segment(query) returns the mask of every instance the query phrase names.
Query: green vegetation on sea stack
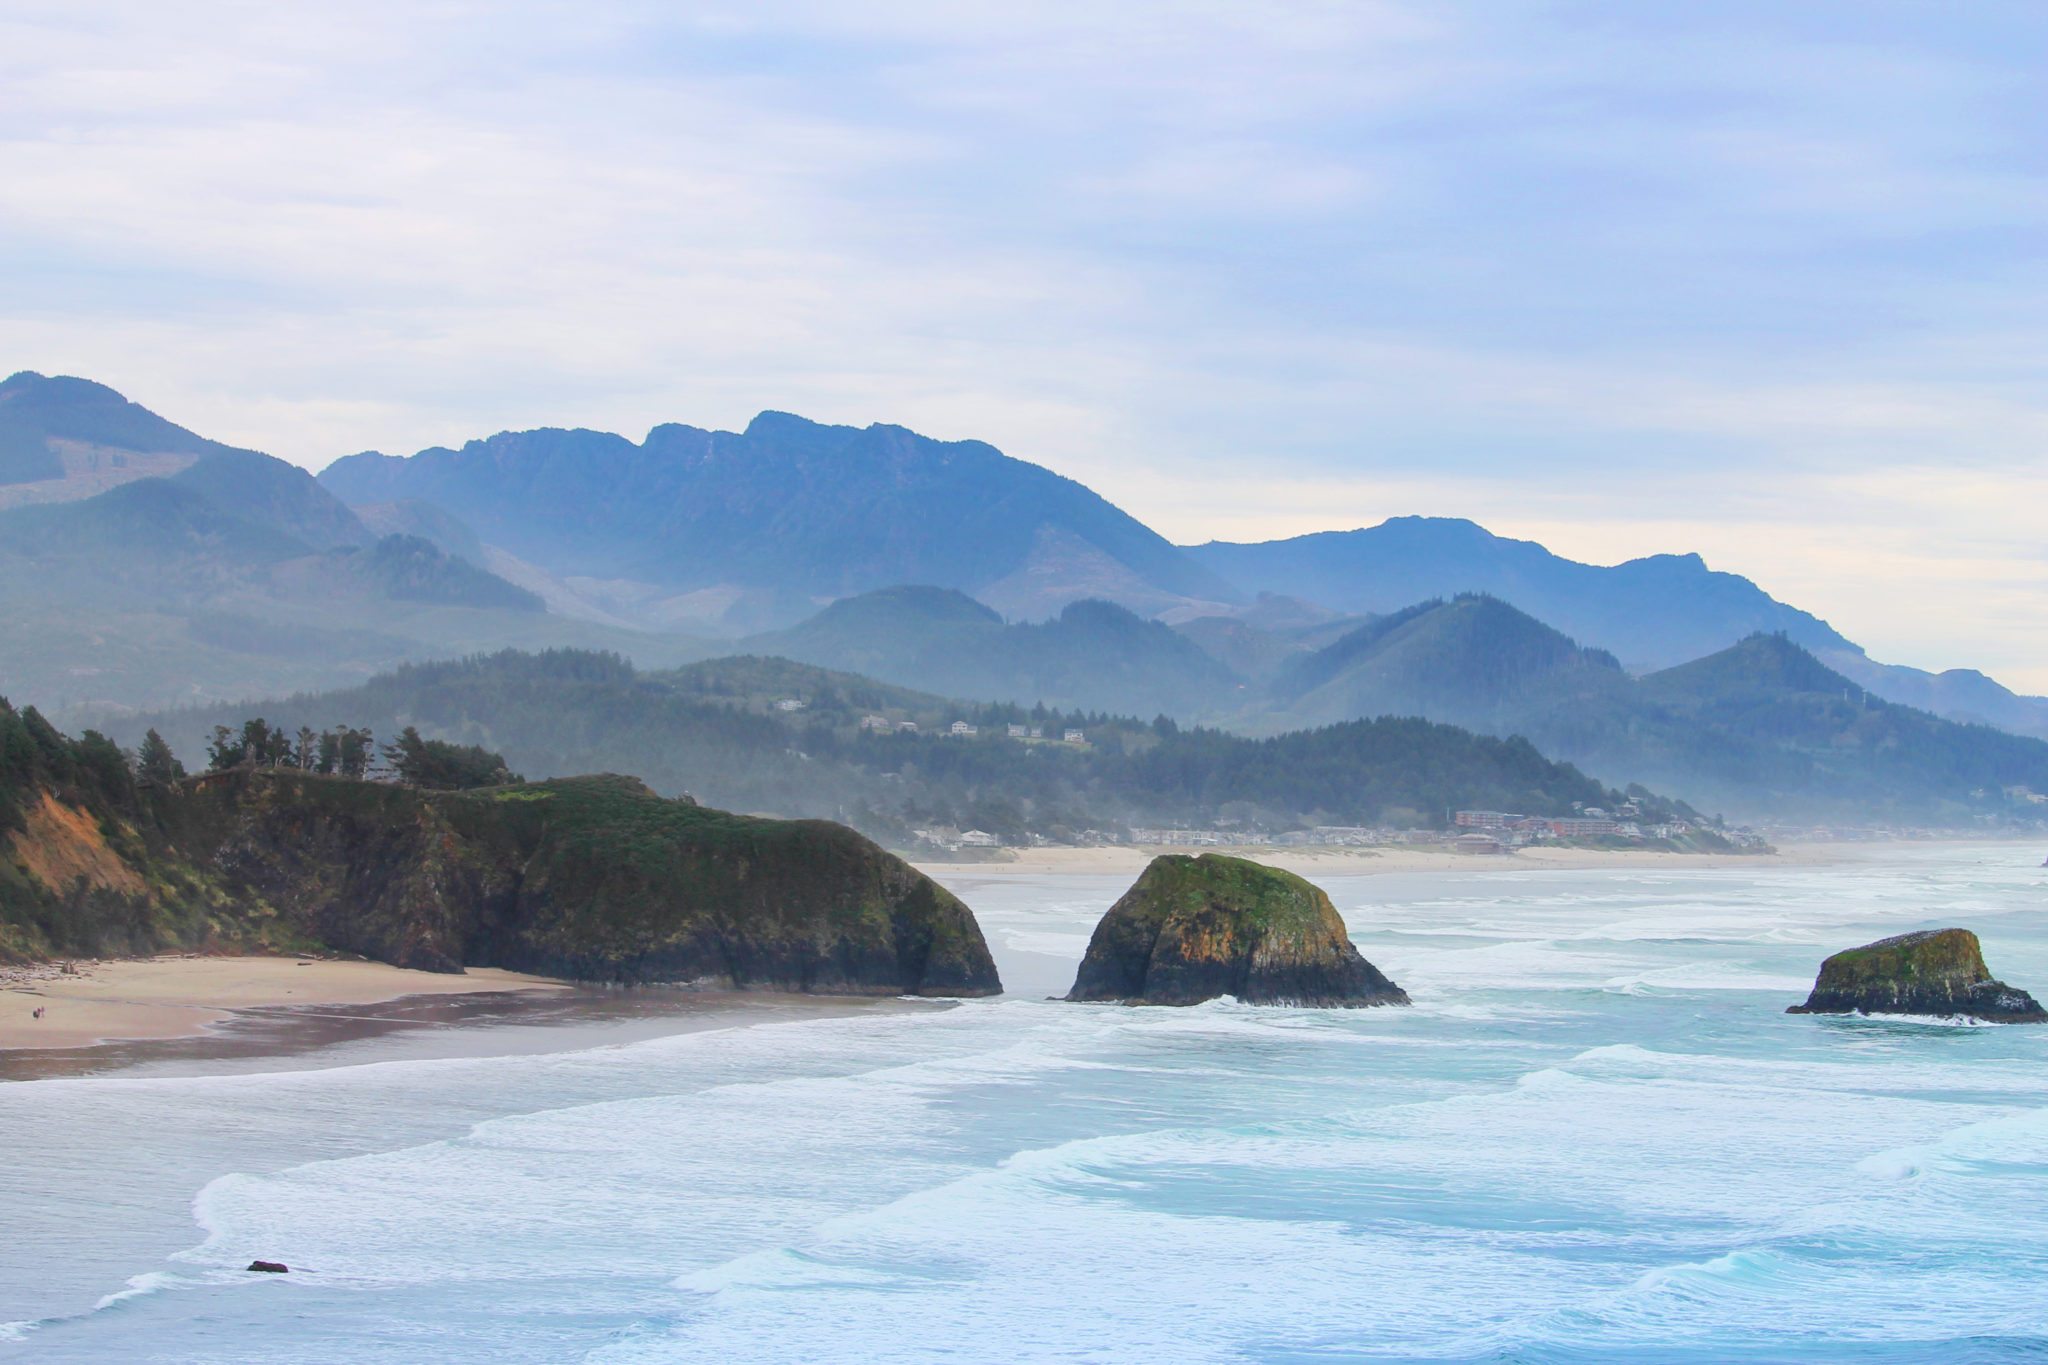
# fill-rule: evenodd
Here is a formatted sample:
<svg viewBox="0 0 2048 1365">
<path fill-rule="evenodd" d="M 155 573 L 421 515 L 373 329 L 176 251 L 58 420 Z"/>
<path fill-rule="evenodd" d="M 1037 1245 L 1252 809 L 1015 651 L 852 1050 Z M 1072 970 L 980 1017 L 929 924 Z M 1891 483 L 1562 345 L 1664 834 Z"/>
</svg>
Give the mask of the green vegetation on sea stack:
<svg viewBox="0 0 2048 1365">
<path fill-rule="evenodd" d="M 1407 995 L 1359 954 L 1325 892 L 1297 875 L 1242 859 L 1207 853 L 1198 857 L 1168 854 L 1155 859 L 1098 924 L 1067 1000 L 1187 1006 L 1227 995 L 1245 1002 L 1319 1007 L 1408 1004 Z"/>
<path fill-rule="evenodd" d="M 183 947 L 223 950 L 328 946 L 408 967 L 451 972 L 473 964 L 614 982 L 698 982 L 849 994 L 979 995 L 1001 990 L 992 961 L 970 911 L 941 887 L 851 830 L 828 822 L 760 820 L 659 797 L 634 778 L 599 776 L 448 792 L 247 764 L 168 784 L 138 783 L 112 743 L 93 735 L 75 742 L 0 703 L 0 815 L 12 858 L 0 873 L 0 954 L 17 961 L 61 954 L 111 955 Z"/>
<path fill-rule="evenodd" d="M 1825 960 L 1808 1001 L 1786 1012 L 1819 1014 L 1874 1013 L 1972 1017 L 2000 1022 L 2045 1022 L 2048 1015 L 2028 993 L 2005 985 L 1989 974 L 1977 936 L 1966 929 L 1952 928 L 1899 935 L 1836 954 Z"/>
</svg>

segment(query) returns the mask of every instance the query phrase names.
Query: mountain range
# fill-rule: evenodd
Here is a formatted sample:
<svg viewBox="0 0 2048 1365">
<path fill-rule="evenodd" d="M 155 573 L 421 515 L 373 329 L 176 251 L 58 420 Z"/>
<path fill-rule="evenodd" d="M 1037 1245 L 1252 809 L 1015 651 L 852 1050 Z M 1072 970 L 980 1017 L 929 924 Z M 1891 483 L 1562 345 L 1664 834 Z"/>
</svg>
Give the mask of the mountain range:
<svg viewBox="0 0 2048 1365">
<path fill-rule="evenodd" d="M 647 627 L 713 629 L 788 624 L 835 599 L 904 583 L 962 590 L 1011 616 L 1043 616 L 1080 597 L 1112 597 L 1160 610 L 1202 601 L 1227 605 L 1239 594 L 1185 553 L 1081 484 L 973 441 L 941 442 L 895 426 L 826 426 L 784 413 L 763 412 L 738 434 L 672 424 L 656 426 L 639 445 L 609 432 L 551 429 L 510 433 L 400 459 L 372 452 L 337 459 L 319 478 L 347 503 L 425 502 L 454 513 L 488 543 L 553 578 L 559 605 Z"/>
<path fill-rule="evenodd" d="M 1417 518 L 1263 544 L 1176 547 L 1078 483 L 974 441 L 940 442 L 894 426 L 838 427 L 765 412 L 738 434 L 665 424 L 639 443 L 598 431 L 530 430 L 396 458 L 370 453 L 337 460 L 318 479 L 273 457 L 207 440 L 88 380 L 20 373 L 0 384 L 0 623 L 13 643 L 2 685 L 65 716 L 347 685 L 406 662 L 505 647 L 611 649 L 652 668 L 729 654 L 775 655 L 950 697 L 1195 722 L 1269 736 L 1387 713 L 1423 716 L 1491 734 L 1520 734 L 1612 781 L 1654 780 L 1740 808 L 1744 782 L 1766 783 L 1771 801 L 1819 802 L 1884 770 L 1833 762 L 1856 746 L 1834 720 L 1808 769 L 1753 757 L 1714 776 L 1694 762 L 1710 712 L 1663 695 L 1673 670 L 1756 639 L 1782 640 L 1827 675 L 1817 690 L 1770 682 L 1766 692 L 1874 697 L 2023 734 L 2048 734 L 2048 700 L 2021 697 L 1966 669 L 1937 675 L 1878 664 L 1824 621 L 1690 555 L 1655 556 L 1607 568 L 1576 563 L 1461 520 Z"/>
<path fill-rule="evenodd" d="M 412 659 L 510 644 L 633 647 L 642 657 L 677 662 L 703 653 L 693 642 L 642 636 L 548 613 L 540 597 L 482 568 L 465 527 L 436 508 L 393 506 L 351 509 L 304 470 L 273 457 L 207 440 L 90 381 L 23 372 L 0 382 L 0 626 L 8 640 L 4 685 L 61 715 L 82 708 L 135 707 L 341 684 Z"/>
</svg>

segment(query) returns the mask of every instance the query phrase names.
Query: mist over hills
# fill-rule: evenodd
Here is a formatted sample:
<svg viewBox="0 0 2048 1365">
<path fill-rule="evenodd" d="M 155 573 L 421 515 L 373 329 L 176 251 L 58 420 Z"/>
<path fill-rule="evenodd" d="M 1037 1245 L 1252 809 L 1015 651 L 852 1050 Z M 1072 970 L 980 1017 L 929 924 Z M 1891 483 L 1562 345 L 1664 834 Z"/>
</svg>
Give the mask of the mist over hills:
<svg viewBox="0 0 2048 1365">
<path fill-rule="evenodd" d="M 786 660 L 745 656 L 713 660 L 666 672 L 642 672 L 615 655 L 555 650 L 538 655 L 514 652 L 403 668 L 350 690 L 117 719 L 109 729 L 128 744 L 154 725 L 188 762 L 202 765 L 206 738 L 214 725 L 237 727 L 252 714 L 284 729 L 368 726 L 387 739 L 408 724 L 433 737 L 491 748 L 528 777 L 607 770 L 631 773 L 667 794 L 687 791 L 714 806 L 758 813 L 840 819 L 898 847 L 914 847 L 920 826 L 976 827 L 1019 843 L 1034 833 L 1061 841 L 1130 824 L 1215 824 L 1285 829 L 1317 824 L 1441 823 L 1448 808 L 1479 805 L 1557 815 L 1620 797 L 1572 767 L 1546 759 L 1525 740 L 1488 737 L 1414 718 L 1359 721 L 1262 740 L 1096 713 L 962 702 Z M 1083 743 L 1061 742 L 1069 727 L 1083 731 Z M 975 728 L 969 735 L 950 732 L 955 721 Z"/>
<path fill-rule="evenodd" d="M 1955 819 L 1986 816 L 1978 789 L 2048 786 L 2034 775 L 2033 753 L 1880 709 L 1862 691 L 2020 733 L 2048 733 L 2048 706 L 1963 669 L 1936 675 L 1875 663 L 1826 623 L 1686 554 L 1591 567 L 1454 519 L 1398 518 L 1373 528 L 1256 545 L 1174 546 L 1079 484 L 975 442 L 937 442 L 895 426 L 833 427 L 766 412 L 739 434 L 663 425 L 640 444 L 600 432 L 541 429 L 397 459 L 370 454 L 340 460 L 318 479 L 268 456 L 206 440 L 91 382 L 21 373 L 0 384 L 0 622 L 12 644 L 0 687 L 82 724 L 137 707 L 344 687 L 408 662 L 512 647 L 613 649 L 652 669 L 732 653 L 783 657 L 941 696 L 1196 723 L 1267 736 L 1398 714 L 1531 741 L 1613 783 L 1642 781 L 1735 811 L 1932 812 Z M 1737 649 L 1758 632 L 1798 648 L 1826 677 L 1755 671 L 1748 702 L 1705 702 L 1675 681 L 1678 665 Z"/>
<path fill-rule="evenodd" d="M 1479 592 L 1501 599 L 1588 645 L 1611 650 L 1631 670 L 1646 671 L 1703 656 L 1756 632 L 1782 633 L 1811 650 L 1855 648 L 1823 620 L 1773 599 L 1745 577 L 1709 569 L 1697 554 L 1656 555 L 1605 568 L 1557 557 L 1539 544 L 1496 536 L 1466 519 L 1395 517 L 1374 527 L 1254 544 L 1215 542 L 1189 548 L 1189 554 L 1247 591 L 1291 595 L 1346 612 L 1383 614 L 1432 598 Z"/>
<path fill-rule="evenodd" d="M 1079 596 L 1109 596 L 1162 609 L 1195 601 L 1230 603 L 1236 591 L 1171 544 L 1084 486 L 976 441 L 941 442 L 896 426 L 830 427 L 784 413 L 763 412 L 739 434 L 672 424 L 655 427 L 641 445 L 607 432 L 555 429 L 511 433 L 402 458 L 369 453 L 339 459 L 319 476 L 326 486 L 350 503 L 431 502 L 467 522 L 485 542 L 549 573 L 596 609 L 637 621 L 717 630 L 790 624 L 826 601 L 905 583 L 968 591 L 1012 616 L 1044 616 Z"/>
<path fill-rule="evenodd" d="M 417 533 L 429 529 L 455 539 L 460 525 L 443 524 L 431 509 L 386 518 L 375 531 L 306 471 L 269 456 L 208 441 L 89 381 L 22 372 L 0 383 L 0 627 L 8 636 L 4 687 L 55 712 L 140 706 L 347 683 L 409 659 L 509 644 L 656 645 L 636 638 L 547 614 L 541 599 Z M 670 660 L 697 656 L 689 642 L 673 642 Z"/>
<path fill-rule="evenodd" d="M 1885 819 L 1936 824 L 2040 818 L 2026 792 L 2048 792 L 2048 742 L 1947 719 L 1872 696 L 1784 635 L 1756 635 L 1704 658 L 1638 677 L 1625 672 L 1606 651 L 1588 649 L 1499 599 L 1470 595 L 1425 603 L 1371 622 L 1324 649 L 1299 656 L 1269 684 L 1270 709 L 1238 719 L 1250 733 L 1276 733 L 1322 724 L 1335 715 L 1417 715 L 1484 733 L 1524 735 L 1544 753 L 1570 761 L 1606 782 L 1640 782 L 1703 807 L 1749 817 Z"/>
<path fill-rule="evenodd" d="M 752 653 L 774 655 L 957 697 L 1147 716 L 1162 713 L 1190 720 L 1243 705 L 1246 681 L 1175 630 L 1106 601 L 1084 600 L 1068 604 L 1055 619 L 1042 623 L 1007 623 L 996 612 L 957 590 L 899 587 L 843 599 L 794 628 L 747 638 L 738 646 Z"/>
<path fill-rule="evenodd" d="M 1189 554 L 1250 594 L 1284 594 L 1350 613 L 1384 614 L 1433 598 L 1480 592 L 1511 604 L 1586 645 L 1607 650 L 1632 672 L 1650 672 L 1702 657 L 1756 633 L 1783 634 L 1856 683 L 1887 698 L 1949 717 L 2048 738 L 2048 698 L 2019 696 L 1976 670 L 1956 669 L 1938 674 L 1874 661 L 1827 622 L 1775 599 L 1743 576 L 1711 570 L 1697 554 L 1659 554 L 1608 567 L 1572 562 L 1533 542 L 1500 537 L 1465 519 L 1395 517 L 1377 526 L 1254 544 L 1215 542 L 1189 548 Z"/>
</svg>

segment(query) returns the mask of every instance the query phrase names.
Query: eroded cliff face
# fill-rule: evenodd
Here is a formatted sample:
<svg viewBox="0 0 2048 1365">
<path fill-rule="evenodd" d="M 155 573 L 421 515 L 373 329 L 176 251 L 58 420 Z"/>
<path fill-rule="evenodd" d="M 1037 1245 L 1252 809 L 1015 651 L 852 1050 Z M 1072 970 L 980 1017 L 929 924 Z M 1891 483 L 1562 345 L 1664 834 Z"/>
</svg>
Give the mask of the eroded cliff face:
<svg viewBox="0 0 2048 1365">
<path fill-rule="evenodd" d="M 1067 1000 L 1189 1005 L 1228 994 L 1244 1002 L 1314 1006 L 1408 1005 L 1407 995 L 1359 954 L 1325 893 L 1299 876 L 1242 859 L 1207 853 L 1199 857 L 1168 855 L 1157 858 L 1098 924 Z"/>
<path fill-rule="evenodd" d="M 237 770 L 196 780 L 159 803 L 164 829 L 179 852 L 213 871 L 232 897 L 265 907 L 324 943 L 398 965 L 445 972 L 480 964 L 609 983 L 687 982 L 849 994 L 988 995 L 1002 988 L 972 912 L 945 890 L 853 831 L 828 822 L 755 819 L 660 798 L 633 778 L 591 777 L 461 793 L 435 793 L 281 770 Z"/>
<path fill-rule="evenodd" d="M 2029 994 L 1991 978 L 1976 934 L 1959 927 L 1899 935 L 1836 954 L 1824 960 L 1813 991 L 1804 1005 L 1792 1006 L 1787 1013 L 1878 1013 L 1939 1016 L 1967 1016 L 1998 1022 L 2048 1022 L 2048 1015 Z"/>
</svg>

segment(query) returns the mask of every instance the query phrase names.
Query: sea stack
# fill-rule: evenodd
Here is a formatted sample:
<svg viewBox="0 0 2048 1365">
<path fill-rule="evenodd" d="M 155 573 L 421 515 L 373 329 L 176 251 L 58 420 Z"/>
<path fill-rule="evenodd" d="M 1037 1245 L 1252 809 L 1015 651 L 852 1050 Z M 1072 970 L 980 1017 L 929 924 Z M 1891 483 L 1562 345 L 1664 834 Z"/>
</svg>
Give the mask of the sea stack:
<svg viewBox="0 0 2048 1365">
<path fill-rule="evenodd" d="M 2048 1015 L 2029 993 L 2008 986 L 1989 975 L 1976 934 L 1962 928 L 1948 928 L 1899 935 L 1833 955 L 1824 961 L 1812 993 L 1804 1004 L 1789 1008 L 1788 1013 L 1842 1014 L 1855 1012 L 1939 1016 L 1968 1016 L 1997 1023 L 2048 1022 Z"/>
<path fill-rule="evenodd" d="M 1067 1001 L 1189 1006 L 1228 994 L 1246 1003 L 1328 1007 L 1407 1005 L 1407 995 L 1357 952 L 1326 893 L 1299 876 L 1239 858 L 1208 854 L 1158 856 L 1098 924 Z"/>
</svg>

